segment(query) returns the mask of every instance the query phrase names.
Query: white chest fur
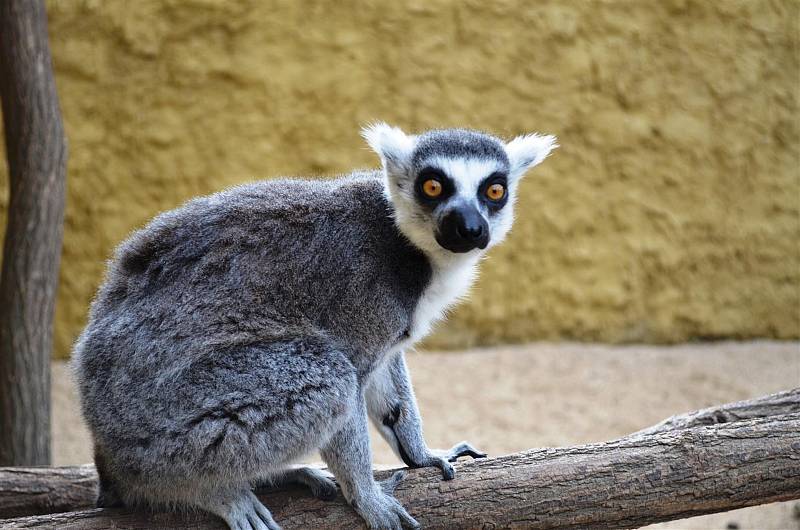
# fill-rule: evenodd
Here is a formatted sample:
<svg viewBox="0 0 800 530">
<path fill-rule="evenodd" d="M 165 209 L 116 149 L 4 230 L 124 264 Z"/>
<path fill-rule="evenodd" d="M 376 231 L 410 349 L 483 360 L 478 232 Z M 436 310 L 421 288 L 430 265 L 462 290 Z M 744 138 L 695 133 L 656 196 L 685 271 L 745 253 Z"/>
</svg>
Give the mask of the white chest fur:
<svg viewBox="0 0 800 530">
<path fill-rule="evenodd" d="M 397 350 L 407 348 L 428 334 L 436 322 L 445 316 L 447 309 L 467 293 L 476 278 L 479 256 L 472 255 L 455 257 L 439 263 L 432 264 L 432 278 L 419 300 L 413 314 L 408 338 L 397 345 Z"/>
</svg>

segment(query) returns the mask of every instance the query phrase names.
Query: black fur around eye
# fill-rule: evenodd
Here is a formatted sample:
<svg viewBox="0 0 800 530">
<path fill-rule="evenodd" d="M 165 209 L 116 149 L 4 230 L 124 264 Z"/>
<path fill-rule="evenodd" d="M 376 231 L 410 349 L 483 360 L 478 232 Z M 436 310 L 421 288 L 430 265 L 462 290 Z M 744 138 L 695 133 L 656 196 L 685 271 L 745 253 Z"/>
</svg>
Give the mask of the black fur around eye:
<svg viewBox="0 0 800 530">
<path fill-rule="evenodd" d="M 454 192 L 455 187 L 451 179 L 442 171 L 437 168 L 431 167 L 426 167 L 420 171 L 416 179 L 415 184 L 416 195 L 423 204 L 433 205 L 450 196 Z"/>
<path fill-rule="evenodd" d="M 422 181 L 433 179 L 441 181 L 446 180 L 447 178 L 444 172 L 437 168 L 431 167 L 426 167 L 419 172 L 417 180 Z"/>
<path fill-rule="evenodd" d="M 503 208 L 508 200 L 508 191 L 507 174 L 500 172 L 495 172 L 486 178 L 479 187 L 478 192 L 478 200 L 485 204 L 491 214 Z"/>
</svg>

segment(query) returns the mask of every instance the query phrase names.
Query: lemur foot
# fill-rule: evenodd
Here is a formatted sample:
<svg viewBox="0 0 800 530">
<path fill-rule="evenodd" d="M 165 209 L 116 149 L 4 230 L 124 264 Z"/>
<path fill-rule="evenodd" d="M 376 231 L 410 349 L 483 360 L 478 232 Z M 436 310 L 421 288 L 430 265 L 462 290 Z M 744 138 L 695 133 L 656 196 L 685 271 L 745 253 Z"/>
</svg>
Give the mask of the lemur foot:
<svg viewBox="0 0 800 530">
<path fill-rule="evenodd" d="M 388 478 L 378 483 L 385 494 L 389 495 L 393 495 L 395 490 L 400 483 L 405 479 L 406 475 L 405 471 L 400 470 L 395 472 Z"/>
<path fill-rule="evenodd" d="M 394 498 L 393 493 L 397 486 L 405 476 L 405 472 L 399 470 L 389 478 L 379 483 L 379 488 L 371 495 L 351 502 L 353 507 L 365 521 L 369 529 L 378 530 L 401 530 L 405 528 L 418 529 L 422 526 L 412 517 L 408 513 L 402 505 Z"/>
<path fill-rule="evenodd" d="M 281 530 L 280 526 L 275 522 L 270 512 L 258 499 L 251 491 L 244 491 L 230 502 L 223 502 L 216 506 L 205 507 L 210 511 L 221 517 L 227 524 L 231 530 Z"/>
<path fill-rule="evenodd" d="M 435 454 L 430 457 L 428 465 L 439 468 L 442 472 L 443 480 L 452 480 L 455 476 L 455 471 L 453 467 L 450 463 L 455 462 L 459 457 L 468 456 L 475 459 L 482 458 L 486 458 L 487 454 L 476 449 L 470 444 L 466 442 L 462 442 L 457 444 L 447 451 L 435 451 Z"/>
<path fill-rule="evenodd" d="M 303 466 L 289 469 L 279 475 L 274 476 L 257 483 L 256 489 L 269 489 L 291 484 L 298 484 L 306 486 L 310 489 L 312 496 L 318 499 L 328 501 L 332 500 L 337 496 L 338 490 L 332 474 L 317 468 Z"/>
<path fill-rule="evenodd" d="M 338 488 L 331 473 L 316 468 L 304 467 L 297 470 L 296 481 L 309 487 L 313 497 L 322 500 L 329 501 L 334 499 L 338 493 Z"/>
</svg>

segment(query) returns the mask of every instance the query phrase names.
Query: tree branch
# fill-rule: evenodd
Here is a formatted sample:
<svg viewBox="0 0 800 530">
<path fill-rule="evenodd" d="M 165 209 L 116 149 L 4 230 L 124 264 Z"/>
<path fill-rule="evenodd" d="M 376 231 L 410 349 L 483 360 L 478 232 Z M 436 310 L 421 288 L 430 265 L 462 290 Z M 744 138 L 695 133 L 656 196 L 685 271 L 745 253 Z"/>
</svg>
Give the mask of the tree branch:
<svg viewBox="0 0 800 530">
<path fill-rule="evenodd" d="M 460 463 L 455 481 L 442 482 L 437 469 L 411 470 L 396 492 L 399 499 L 424 526 L 432 528 L 627 528 L 760 504 L 800 498 L 800 388 L 770 396 L 673 417 L 655 427 L 615 441 L 573 447 L 536 449 L 497 458 Z M 0 469 L 0 517 L 27 510 L 75 509 L 93 503 L 96 477 L 92 465 L 72 468 L 40 469 Z M 123 529 L 166 528 L 224 529 L 220 521 L 203 514 L 184 515 L 103 509 L 91 509 L 75 512 L 4 520 L 5 528 Z M 285 530 L 308 527 L 337 529 L 362 528 L 362 523 L 340 495 L 333 503 L 314 500 L 304 490 L 290 489 L 259 495 Z M 377 478 L 384 478 L 391 472 L 377 472 Z"/>
<path fill-rule="evenodd" d="M 787 414 L 800 413 L 800 388 L 789 390 L 749 400 L 740 401 L 673 416 L 653 426 L 635 433 L 629 436 L 636 436 L 689 428 L 727 423 L 746 419 L 761 418 Z"/>
<path fill-rule="evenodd" d="M 44 467 L 38 468 L 12 467 L 0 468 L 0 519 L 31 515 L 64 512 L 93 507 L 97 496 L 97 485 L 98 479 L 94 464 L 87 465 L 51 468 Z"/>
</svg>

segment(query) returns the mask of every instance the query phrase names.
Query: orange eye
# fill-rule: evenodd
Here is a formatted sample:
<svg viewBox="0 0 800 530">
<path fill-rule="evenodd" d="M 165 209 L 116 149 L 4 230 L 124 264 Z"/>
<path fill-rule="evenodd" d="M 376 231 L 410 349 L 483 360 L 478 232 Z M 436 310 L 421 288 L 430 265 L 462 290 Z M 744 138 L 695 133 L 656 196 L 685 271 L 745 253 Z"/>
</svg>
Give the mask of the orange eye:
<svg viewBox="0 0 800 530">
<path fill-rule="evenodd" d="M 490 200 L 497 201 L 501 200 L 505 195 L 506 191 L 504 185 L 497 183 L 490 186 L 486 189 L 485 194 Z"/>
<path fill-rule="evenodd" d="M 431 198 L 437 197 L 442 194 L 443 188 L 441 182 L 435 179 L 428 179 L 423 183 L 422 188 L 425 195 Z"/>
</svg>

